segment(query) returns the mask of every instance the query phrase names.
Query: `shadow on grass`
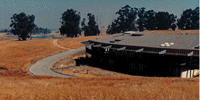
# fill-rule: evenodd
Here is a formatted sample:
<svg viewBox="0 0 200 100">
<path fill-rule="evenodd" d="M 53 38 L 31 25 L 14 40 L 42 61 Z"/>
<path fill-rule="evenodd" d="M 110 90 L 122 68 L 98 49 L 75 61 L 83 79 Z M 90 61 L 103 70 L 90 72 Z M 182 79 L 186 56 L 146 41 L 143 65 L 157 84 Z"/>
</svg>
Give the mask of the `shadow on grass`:
<svg viewBox="0 0 200 100">
<path fill-rule="evenodd" d="M 8 70 L 8 68 L 0 67 L 0 70 Z"/>
</svg>

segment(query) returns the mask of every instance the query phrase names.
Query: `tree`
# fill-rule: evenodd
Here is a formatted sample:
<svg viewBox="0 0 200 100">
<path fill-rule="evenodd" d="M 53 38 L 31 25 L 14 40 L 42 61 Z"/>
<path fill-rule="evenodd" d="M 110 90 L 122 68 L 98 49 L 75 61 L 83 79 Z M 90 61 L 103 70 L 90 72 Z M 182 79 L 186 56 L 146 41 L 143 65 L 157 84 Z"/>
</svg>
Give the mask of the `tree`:
<svg viewBox="0 0 200 100">
<path fill-rule="evenodd" d="M 156 17 L 155 19 L 156 12 L 152 11 L 154 10 L 148 10 L 150 11 L 146 11 L 144 15 L 144 27 L 148 30 L 155 30 L 156 28 Z"/>
<path fill-rule="evenodd" d="M 133 30 L 136 30 L 135 24 L 135 20 L 137 16 L 137 10 L 139 9 L 135 8 L 134 9 L 132 8 L 128 5 L 127 5 L 123 7 L 118 11 L 115 13 L 119 15 L 119 17 L 113 21 L 111 25 L 110 24 L 107 30 L 107 34 L 112 34 L 122 32 Z"/>
<path fill-rule="evenodd" d="M 85 23 L 85 19 L 86 20 L 84 17 L 82 23 L 81 21 L 82 30 L 85 31 L 86 31 L 87 27 Z"/>
<path fill-rule="evenodd" d="M 176 20 L 175 21 L 176 18 L 177 17 L 172 14 L 167 13 L 169 12 L 158 12 L 155 16 L 157 23 L 156 25 L 158 30 L 168 30 L 171 26 Z"/>
<path fill-rule="evenodd" d="M 27 37 L 28 39 L 31 35 L 32 34 L 28 34 L 37 26 L 34 24 L 35 16 L 33 15 L 30 16 L 29 14 L 28 16 L 23 12 L 19 14 L 14 14 L 11 18 L 11 22 L 10 27 L 12 27 L 12 30 L 11 30 L 14 35 L 18 35 L 18 39 L 20 40 L 23 39 L 21 40 L 26 40 Z"/>
<path fill-rule="evenodd" d="M 51 30 L 50 30 L 46 28 L 44 30 L 43 28 L 43 33 L 46 34 L 51 33 Z"/>
<path fill-rule="evenodd" d="M 197 7 L 193 10 L 191 9 L 187 9 L 184 11 L 183 12 L 180 19 L 177 20 L 178 23 L 177 24 L 180 30 L 181 29 L 199 29 L 199 7 Z"/>
<path fill-rule="evenodd" d="M 172 24 L 171 29 L 172 27 L 172 29 L 174 32 L 176 28 L 176 24 Z"/>
<path fill-rule="evenodd" d="M 61 17 L 62 21 L 61 24 L 62 24 L 60 29 L 59 27 L 59 29 L 61 33 L 61 35 L 65 35 L 65 33 L 67 37 L 77 37 L 79 33 L 80 35 L 81 33 L 81 31 L 79 27 L 80 19 L 80 12 L 78 12 L 75 10 L 71 9 L 67 9 L 67 11 L 65 11 L 62 15 L 62 19 Z"/>
<path fill-rule="evenodd" d="M 157 30 L 155 29 L 160 30 L 168 30 L 168 29 L 173 27 L 171 26 L 176 24 L 174 23 L 176 20 L 176 16 L 172 15 L 174 14 L 170 14 L 167 12 L 159 12 L 157 13 L 152 10 L 148 10 L 150 11 L 146 11 L 144 14 L 144 27 L 148 30 Z"/>
<path fill-rule="evenodd" d="M 88 25 L 87 27 L 85 24 L 85 17 L 83 20 L 81 24 L 82 26 L 82 28 L 84 31 L 85 36 L 89 36 L 98 35 L 100 34 L 100 30 L 99 29 L 97 24 L 96 26 L 96 23 L 94 15 L 93 15 L 90 13 L 87 14 L 89 20 Z"/>
<path fill-rule="evenodd" d="M 137 21 L 138 26 L 139 24 L 139 31 L 144 31 L 145 17 L 144 16 L 145 12 L 145 8 L 143 7 L 138 10 L 138 15 L 139 19 Z"/>
</svg>

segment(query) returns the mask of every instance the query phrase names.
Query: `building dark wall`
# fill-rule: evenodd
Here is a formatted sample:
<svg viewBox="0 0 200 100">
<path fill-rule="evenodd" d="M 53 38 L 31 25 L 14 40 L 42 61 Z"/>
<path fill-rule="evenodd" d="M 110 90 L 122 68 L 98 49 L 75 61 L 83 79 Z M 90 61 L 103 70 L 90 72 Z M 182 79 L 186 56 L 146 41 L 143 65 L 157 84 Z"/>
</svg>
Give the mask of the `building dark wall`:
<svg viewBox="0 0 200 100">
<path fill-rule="evenodd" d="M 86 48 L 86 52 L 90 54 L 91 54 L 91 56 L 90 61 L 92 65 L 101 67 L 102 68 L 112 70 L 129 74 L 133 75 L 152 76 L 164 76 L 162 77 L 170 76 L 168 77 L 173 76 L 180 77 L 180 70 L 181 68 L 198 69 L 199 67 L 199 57 L 191 57 L 176 55 L 168 55 L 162 54 L 164 55 L 160 55 L 157 53 L 153 53 L 137 52 L 133 52 L 124 50 L 122 51 L 118 51 L 113 49 L 109 49 L 109 51 L 105 51 L 105 49 L 103 48 L 97 47 L 93 47 L 90 49 Z M 180 65 L 184 63 L 187 63 L 184 65 Z"/>
</svg>

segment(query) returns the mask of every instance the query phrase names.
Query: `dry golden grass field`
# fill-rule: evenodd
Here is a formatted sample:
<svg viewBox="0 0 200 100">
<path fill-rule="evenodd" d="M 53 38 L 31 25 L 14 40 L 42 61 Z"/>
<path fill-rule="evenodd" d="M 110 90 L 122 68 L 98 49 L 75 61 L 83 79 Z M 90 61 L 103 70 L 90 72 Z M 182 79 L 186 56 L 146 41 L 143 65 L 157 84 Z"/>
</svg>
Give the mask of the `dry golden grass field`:
<svg viewBox="0 0 200 100">
<path fill-rule="evenodd" d="M 35 39 L 24 41 L 17 41 L 17 38 L 14 39 L 10 38 L 0 38 L 0 86 L 0 99 L 9 100 L 17 99 L 21 99 L 25 100 L 28 99 L 33 100 L 37 99 L 42 100 L 58 100 L 56 99 L 65 100 L 111 100 L 115 99 L 120 100 L 180 100 L 199 100 L 199 78 L 192 78 L 188 79 L 174 78 L 150 77 L 128 76 L 118 76 L 86 77 L 66 78 L 62 78 L 46 76 L 35 76 L 28 73 L 27 67 L 38 60 L 50 55 L 64 51 L 64 50 L 56 46 L 54 46 L 53 41 L 55 39 Z M 67 48 L 76 48 L 84 46 L 79 42 L 88 40 L 105 36 L 109 35 L 104 35 L 100 36 L 83 37 L 62 39 L 58 40 L 58 44 Z M 179 29 L 177 33 L 175 30 L 174 34 L 180 34 L 181 32 L 186 33 L 199 34 L 199 30 L 189 30 L 179 31 Z M 151 32 L 156 33 L 169 33 L 174 31 L 148 31 L 149 34 Z"/>
</svg>

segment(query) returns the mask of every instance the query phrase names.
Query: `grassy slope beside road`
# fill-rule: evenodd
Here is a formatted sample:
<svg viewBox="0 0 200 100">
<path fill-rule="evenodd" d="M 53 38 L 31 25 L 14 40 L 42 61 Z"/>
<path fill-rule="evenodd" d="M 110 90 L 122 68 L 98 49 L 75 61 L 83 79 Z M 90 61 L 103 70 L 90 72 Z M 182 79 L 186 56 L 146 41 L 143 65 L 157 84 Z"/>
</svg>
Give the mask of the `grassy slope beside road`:
<svg viewBox="0 0 200 100">
<path fill-rule="evenodd" d="M 183 100 L 181 99 L 195 100 L 199 98 L 199 79 L 195 78 L 187 79 L 173 78 L 141 77 L 131 76 L 123 77 L 125 76 L 117 77 L 105 77 L 89 78 L 85 77 L 71 78 L 61 78 L 42 76 L 32 76 L 27 73 L 26 69 L 29 64 L 33 63 L 38 60 L 50 55 L 63 51 L 64 50 L 53 45 L 53 39 L 36 39 L 24 41 L 15 41 L 18 39 L 0 39 L 0 67 L 7 68 L 8 70 L 0 69 L 0 86 L 1 84 L 0 93 L 0 99 L 37 99 L 67 99 L 71 100 L 78 99 L 97 99 L 106 100 L 119 99 L 123 100 L 128 99 L 142 99 L 140 100 L 149 99 L 162 99 Z M 81 41 L 86 41 L 90 39 L 98 38 L 98 36 L 91 37 L 82 37 L 71 39 L 72 38 L 58 40 L 58 44 L 67 48 L 74 48 L 82 46 Z"/>
<path fill-rule="evenodd" d="M 53 39 L 36 39 L 24 41 L 17 41 L 17 39 L 10 39 L 10 38 L 6 41 L 2 40 L 1 42 L 0 40 L 0 51 L 1 49 L 0 58 L 0 67 L 7 68 L 9 69 L 4 73 L 0 73 L 6 75 L 19 74 L 26 73 L 25 68 L 32 63 L 36 62 L 38 60 L 50 55 L 63 51 L 63 50 L 59 48 L 55 48 L 57 47 L 53 45 L 52 40 Z"/>
<path fill-rule="evenodd" d="M 65 50 L 58 47 L 53 44 L 53 40 L 55 39 L 35 39 L 24 41 L 19 41 L 15 38 L 16 39 L 10 38 L 1 38 L 0 41 L 0 51 L 1 49 L 0 58 L 0 68 L 6 68 L 9 70 L 5 71 L 1 71 L 0 73 L 3 74 L 8 75 L 19 74 L 19 72 L 22 73 L 20 74 L 28 72 L 25 70 L 27 67 L 27 66 L 37 61 L 38 60 L 43 58 L 60 52 L 65 51 Z M 69 48 L 78 48 L 82 46 L 82 47 L 85 45 L 81 45 L 81 41 L 86 41 L 90 39 L 101 37 L 103 36 L 94 36 L 92 37 L 86 37 L 74 38 L 64 39 L 68 41 L 62 44 L 70 44 L 72 45 L 66 47 Z M 75 44 L 75 46 L 71 46 L 74 44 Z M 70 42 L 73 41 L 73 43 Z M 108 35 L 103 35 L 106 36 Z M 78 40 L 80 41 L 76 41 L 77 40 Z M 77 44 L 79 45 L 76 45 Z"/>
</svg>

